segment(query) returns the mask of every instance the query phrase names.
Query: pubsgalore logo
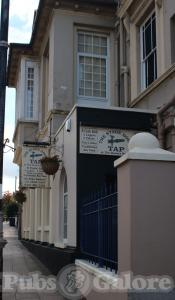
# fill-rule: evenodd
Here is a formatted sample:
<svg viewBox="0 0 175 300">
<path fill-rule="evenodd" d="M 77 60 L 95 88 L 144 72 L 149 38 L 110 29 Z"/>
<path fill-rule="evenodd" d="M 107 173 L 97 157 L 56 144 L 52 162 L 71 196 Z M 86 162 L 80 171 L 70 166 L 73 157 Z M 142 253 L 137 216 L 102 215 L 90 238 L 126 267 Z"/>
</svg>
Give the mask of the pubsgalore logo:
<svg viewBox="0 0 175 300">
<path fill-rule="evenodd" d="M 70 264 L 61 269 L 57 276 L 43 276 L 40 272 L 30 273 L 26 276 L 15 273 L 3 273 L 3 292 L 8 293 L 21 292 L 26 293 L 30 292 L 55 293 L 61 294 L 63 296 L 67 299 L 75 299 L 77 300 L 87 296 L 93 291 L 100 293 L 134 292 L 145 293 L 171 293 L 175 286 L 174 281 L 171 277 L 166 275 L 162 276 L 142 276 L 140 275 L 134 276 L 132 272 L 125 272 L 120 274 L 108 276 L 106 280 L 102 271 L 100 275 L 95 275 L 81 267 L 74 264 Z"/>
</svg>

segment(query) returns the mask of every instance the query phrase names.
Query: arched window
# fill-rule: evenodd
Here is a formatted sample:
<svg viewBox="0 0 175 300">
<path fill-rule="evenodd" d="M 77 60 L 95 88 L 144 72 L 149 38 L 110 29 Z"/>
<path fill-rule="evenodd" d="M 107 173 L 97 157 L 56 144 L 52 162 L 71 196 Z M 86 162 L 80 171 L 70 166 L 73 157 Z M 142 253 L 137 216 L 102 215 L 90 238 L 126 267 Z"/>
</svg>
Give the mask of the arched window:
<svg viewBox="0 0 175 300">
<path fill-rule="evenodd" d="M 67 223 L 68 219 L 68 193 L 67 182 L 67 178 L 65 175 L 64 184 L 63 199 L 63 203 L 64 215 L 63 213 L 64 219 L 64 224 L 63 222 L 64 227 L 63 225 L 64 230 L 63 235 L 65 243 L 67 240 L 67 227 L 68 227 L 67 225 L 68 221 Z"/>
</svg>

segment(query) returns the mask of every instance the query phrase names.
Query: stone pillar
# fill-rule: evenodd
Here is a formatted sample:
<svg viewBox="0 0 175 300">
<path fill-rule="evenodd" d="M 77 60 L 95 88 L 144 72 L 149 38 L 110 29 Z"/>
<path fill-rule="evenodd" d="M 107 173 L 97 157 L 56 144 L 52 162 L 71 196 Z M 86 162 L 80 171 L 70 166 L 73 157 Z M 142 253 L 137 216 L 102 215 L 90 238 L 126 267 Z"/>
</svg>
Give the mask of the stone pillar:
<svg viewBox="0 0 175 300">
<path fill-rule="evenodd" d="M 156 275 L 166 275 L 171 276 L 175 281 L 175 240 L 174 236 L 175 220 L 175 154 L 164 150 L 160 149 L 158 140 L 152 135 L 148 133 L 139 133 L 132 137 L 129 144 L 129 152 L 122 157 L 115 161 L 115 167 L 117 167 L 118 185 L 118 251 L 119 273 L 123 272 L 130 271 L 135 275 L 151 276 Z"/>
<path fill-rule="evenodd" d="M 22 238 L 26 238 L 26 233 L 25 231 L 27 227 L 26 222 L 27 222 L 26 215 L 26 207 L 28 199 L 27 199 L 25 203 L 23 203 L 22 214 L 22 219 L 21 230 L 21 234 Z M 27 195 L 28 195 L 27 191 L 26 194 Z"/>
<path fill-rule="evenodd" d="M 29 224 L 30 228 L 29 239 L 32 240 L 34 239 L 34 235 L 35 223 L 35 214 L 34 210 L 35 196 L 35 191 L 36 190 L 32 189 L 30 191 L 30 222 L 29 220 L 30 224 L 30 226 Z"/>
<path fill-rule="evenodd" d="M 45 242 L 44 239 L 44 211 L 45 207 L 44 198 L 44 194 L 46 193 L 45 189 L 40 189 L 41 197 L 41 242 Z"/>
<path fill-rule="evenodd" d="M 55 236 L 54 233 L 55 232 L 54 223 L 55 220 L 54 219 L 55 214 L 57 213 L 54 209 L 54 202 L 52 190 L 50 190 L 49 195 L 50 201 L 50 205 L 49 220 L 49 229 L 50 227 L 49 236 L 49 243 L 52 244 L 53 244 L 55 240 L 54 237 Z"/>
<path fill-rule="evenodd" d="M 41 212 L 42 208 L 41 201 L 42 201 L 41 196 L 41 189 L 37 188 L 35 190 L 35 220 L 36 224 L 35 229 L 36 230 L 35 235 L 35 240 L 40 241 L 41 241 L 41 236 L 42 226 L 41 222 L 42 214 L 42 210 Z"/>
<path fill-rule="evenodd" d="M 35 199 L 34 208 L 35 222 L 34 236 L 34 240 L 37 241 L 38 239 L 38 204 L 37 200 L 38 202 L 37 195 L 37 189 L 35 189 Z"/>
</svg>

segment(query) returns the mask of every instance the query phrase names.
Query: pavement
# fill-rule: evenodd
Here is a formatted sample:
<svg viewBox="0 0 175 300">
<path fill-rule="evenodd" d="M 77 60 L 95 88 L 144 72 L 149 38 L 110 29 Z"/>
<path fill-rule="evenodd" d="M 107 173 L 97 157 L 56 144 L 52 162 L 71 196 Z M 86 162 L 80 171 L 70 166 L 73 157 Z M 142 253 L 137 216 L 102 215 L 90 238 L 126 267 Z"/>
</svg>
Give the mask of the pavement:
<svg viewBox="0 0 175 300">
<path fill-rule="evenodd" d="M 18 239 L 17 235 L 17 231 L 15 227 L 10 227 L 8 223 L 4 222 L 4 237 L 8 242 L 4 249 L 3 254 L 4 261 L 3 270 L 5 277 L 4 281 L 3 300 L 42 300 L 61 300 L 65 299 L 57 291 L 53 290 L 51 291 L 46 288 L 43 292 L 42 288 L 46 282 L 46 286 L 53 288 L 53 284 L 48 284 L 47 282 L 48 276 L 52 276 L 47 268 L 31 253 L 24 247 Z M 38 280 L 38 273 L 45 281 Z M 45 278 L 42 276 L 47 276 Z"/>
<path fill-rule="evenodd" d="M 52 278 L 55 278 L 43 264 L 31 253 L 26 249 L 18 239 L 16 227 L 10 227 L 8 223 L 5 222 L 3 225 L 4 229 L 4 237 L 8 242 L 4 249 L 3 254 L 4 261 L 3 268 L 3 274 L 5 279 L 3 283 L 4 288 L 3 293 L 3 300 L 66 300 L 71 299 L 78 300 L 76 299 L 87 300 L 98 300 L 96 299 L 105 300 L 118 300 L 113 293 L 112 297 L 109 297 L 105 294 L 90 293 L 87 297 L 80 296 L 76 297 L 76 293 L 73 297 L 66 297 L 59 295 L 58 291 L 46 292 L 40 291 L 36 288 L 36 284 L 38 284 L 38 280 L 32 280 L 31 278 L 32 274 L 41 273 L 42 277 L 48 279 L 48 276 L 52 276 Z M 29 284 L 34 282 L 34 289 L 31 293 L 31 291 L 26 284 L 27 281 Z M 61 279 L 61 285 L 65 287 L 64 283 L 66 282 L 64 277 L 63 282 Z M 23 286 L 26 289 L 23 292 Z M 9 288 L 13 288 L 10 292 Z"/>
<path fill-rule="evenodd" d="M 55 277 L 51 275 L 48 269 L 31 253 L 24 247 L 18 239 L 16 227 L 10 227 L 8 223 L 4 223 L 4 237 L 8 242 L 4 249 L 3 254 L 4 261 L 3 276 L 4 281 L 3 284 L 4 288 L 3 293 L 3 300 L 64 300 L 68 299 L 62 296 L 55 290 L 51 291 L 47 289 L 44 290 L 40 288 L 46 283 L 46 286 L 53 287 L 49 282 L 48 286 L 48 278 L 55 279 Z M 129 294 L 129 300 L 175 300 L 175 289 L 171 293 L 140 293 L 136 294 L 134 293 Z M 81 297 L 81 300 L 87 299 L 88 300 L 111 300 L 124 299 L 117 296 L 120 296 L 115 293 L 98 293 L 94 291 L 91 291 L 86 298 Z M 33 276 L 37 276 L 38 273 L 41 279 L 42 280 L 38 280 L 38 277 L 31 277 Z M 74 297 L 70 298 L 76 300 L 80 298 Z"/>
</svg>

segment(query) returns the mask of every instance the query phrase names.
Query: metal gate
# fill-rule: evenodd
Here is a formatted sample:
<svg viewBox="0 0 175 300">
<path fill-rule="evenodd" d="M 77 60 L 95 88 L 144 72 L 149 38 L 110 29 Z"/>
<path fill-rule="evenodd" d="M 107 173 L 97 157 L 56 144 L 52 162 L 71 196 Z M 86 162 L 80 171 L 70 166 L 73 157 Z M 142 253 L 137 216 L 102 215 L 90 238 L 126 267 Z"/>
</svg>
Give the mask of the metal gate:
<svg viewBox="0 0 175 300">
<path fill-rule="evenodd" d="M 90 194 L 83 202 L 80 213 L 80 248 L 82 257 L 99 266 L 107 268 L 117 271 L 117 195 L 116 186 L 109 186 L 111 187 L 106 187 L 99 192 Z"/>
</svg>

